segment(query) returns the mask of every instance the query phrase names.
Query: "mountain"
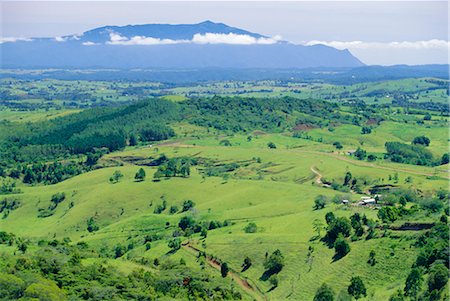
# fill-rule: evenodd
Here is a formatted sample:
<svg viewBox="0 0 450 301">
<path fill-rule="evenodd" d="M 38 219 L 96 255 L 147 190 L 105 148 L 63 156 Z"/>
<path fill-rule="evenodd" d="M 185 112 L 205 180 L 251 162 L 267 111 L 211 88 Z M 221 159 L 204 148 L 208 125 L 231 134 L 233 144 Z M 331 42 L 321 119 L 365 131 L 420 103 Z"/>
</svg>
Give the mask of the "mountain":
<svg viewBox="0 0 450 301">
<path fill-rule="evenodd" d="M 120 68 L 124 69 L 137 68 L 254 68 L 300 68 L 323 67 L 356 67 L 365 65 L 347 50 L 340 50 L 322 45 L 306 46 L 294 44 L 274 38 L 236 28 L 220 23 L 208 21 L 197 24 L 183 24 L 179 25 L 157 24 L 117 26 L 106 26 L 87 31 L 80 35 L 74 35 L 52 38 L 34 38 L 0 43 L 3 68 Z"/>
</svg>

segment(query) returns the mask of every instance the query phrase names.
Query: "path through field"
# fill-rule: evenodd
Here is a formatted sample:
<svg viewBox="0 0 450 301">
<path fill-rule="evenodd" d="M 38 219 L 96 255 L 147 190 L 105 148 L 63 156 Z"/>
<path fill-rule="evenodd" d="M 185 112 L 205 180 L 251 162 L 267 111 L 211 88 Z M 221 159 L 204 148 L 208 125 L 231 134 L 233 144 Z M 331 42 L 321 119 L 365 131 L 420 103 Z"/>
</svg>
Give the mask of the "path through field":
<svg viewBox="0 0 450 301">
<path fill-rule="evenodd" d="M 228 277 L 230 277 L 237 284 L 247 293 L 256 300 L 264 300 L 264 301 L 268 300 L 262 291 L 255 285 L 251 285 L 247 279 L 241 276 L 236 272 L 230 270 L 228 273 Z M 193 255 L 198 256 L 200 252 L 200 250 L 190 244 L 190 242 L 185 242 L 182 246 L 186 251 Z M 221 263 L 217 260 L 206 254 L 206 260 L 209 265 L 217 270 L 221 271 Z"/>
<path fill-rule="evenodd" d="M 436 174 L 417 171 L 411 170 L 412 169 L 398 168 L 390 167 L 378 165 L 371 163 L 347 158 L 344 156 L 333 153 L 328 153 L 316 151 L 300 150 L 295 150 L 296 152 L 300 152 L 317 154 L 329 156 L 335 158 L 339 160 L 344 161 L 357 166 L 367 167 L 387 170 L 399 172 L 403 172 L 413 174 L 428 176 L 436 176 Z M 440 174 L 439 176 L 447 179 L 450 179 L 450 177 L 448 173 L 444 171 L 441 172 L 446 174 L 444 175 Z M 315 172 L 311 169 L 313 172 L 317 174 L 316 172 Z"/>
<path fill-rule="evenodd" d="M 324 186 L 325 187 L 332 187 L 328 184 L 323 183 L 321 179 L 322 179 L 323 176 L 320 173 L 316 168 L 317 167 L 311 166 L 310 169 L 316 176 L 315 182 L 320 185 Z"/>
</svg>

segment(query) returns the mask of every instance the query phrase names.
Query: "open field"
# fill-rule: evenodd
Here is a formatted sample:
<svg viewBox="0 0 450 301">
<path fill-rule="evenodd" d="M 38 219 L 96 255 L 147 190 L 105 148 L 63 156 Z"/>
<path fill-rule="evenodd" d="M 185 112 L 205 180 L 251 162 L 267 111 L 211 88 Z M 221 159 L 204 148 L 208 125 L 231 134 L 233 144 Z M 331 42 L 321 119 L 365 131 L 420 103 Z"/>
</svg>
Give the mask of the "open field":
<svg viewBox="0 0 450 301">
<path fill-rule="evenodd" d="M 1 99 L 0 124 L 0 202 L 0 267 L 7 271 L 17 268 L 22 257 L 38 263 L 29 268 L 39 279 L 58 283 L 63 294 L 78 296 L 80 288 L 68 285 L 74 276 L 88 270 L 83 286 L 95 285 L 90 293 L 98 299 L 121 300 L 123 291 L 115 281 L 131 283 L 130 294 L 148 293 L 148 300 L 225 299 L 261 300 L 311 300 L 324 282 L 331 287 L 340 301 L 351 300 L 346 290 L 352 277 L 360 275 L 367 289 L 365 300 L 386 300 L 399 289 L 403 291 L 412 267 L 425 252 L 428 236 L 436 226 L 447 227 L 449 174 L 448 153 L 448 111 L 407 105 L 384 106 L 393 97 L 420 104 L 439 103 L 443 107 L 448 98 L 441 82 L 433 79 L 410 79 L 339 86 L 323 83 L 282 83 L 275 81 L 206 83 L 192 86 L 166 86 L 160 83 L 84 81 L 73 82 L 52 80 L 24 81 L 2 79 L 2 92 L 19 98 L 11 100 Z M 351 250 L 340 258 L 328 236 L 334 224 L 325 218 L 329 212 L 348 221 L 350 229 L 343 239 Z M 283 267 L 268 278 L 267 262 L 277 249 L 283 256 Z M 62 268 L 54 273 L 43 269 L 42 252 Z M 389 154 L 385 142 L 399 143 L 403 149 L 400 159 Z M 431 266 L 423 265 L 422 291 L 426 292 Z M 449 246 L 432 242 L 427 245 L 440 256 Z M 361 197 L 372 198 L 376 205 L 360 205 Z M 447 300 L 447 284 L 440 293 L 440 300 Z M 417 146 L 413 141 L 418 137 L 430 143 Z M 99 284 L 99 274 L 114 274 Z M 389 219 L 379 213 L 389 209 L 393 212 Z M 377 264 L 367 263 L 373 250 Z M 67 99 L 78 93 L 80 98 L 68 104 Z M 230 95 L 234 98 L 209 97 L 216 94 Z M 230 272 L 220 277 L 226 262 Z M 6 233 L 13 233 L 15 238 L 7 242 Z M 425 159 L 415 160 L 416 153 L 424 154 Z M 251 260 L 251 266 L 242 265 L 246 258 Z M 148 96 L 163 96 L 134 102 Z M 365 152 L 360 158 L 356 154 L 357 149 Z M 354 223 L 355 216 L 366 221 Z M 43 93 L 47 99 L 34 98 Z M 364 102 L 351 102 L 355 97 Z M 289 95 L 298 98 L 277 98 Z M 358 224 L 362 233 L 357 235 Z"/>
</svg>

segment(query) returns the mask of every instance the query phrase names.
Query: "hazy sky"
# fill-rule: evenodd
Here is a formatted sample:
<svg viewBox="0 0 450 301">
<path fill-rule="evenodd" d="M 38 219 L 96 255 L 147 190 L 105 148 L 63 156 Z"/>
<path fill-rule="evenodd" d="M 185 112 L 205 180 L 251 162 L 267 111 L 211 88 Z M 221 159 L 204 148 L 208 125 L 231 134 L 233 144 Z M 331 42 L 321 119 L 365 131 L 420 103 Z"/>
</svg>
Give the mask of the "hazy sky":
<svg viewBox="0 0 450 301">
<path fill-rule="evenodd" d="M 208 20 L 219 22 L 270 36 L 280 35 L 283 39 L 293 43 L 304 44 L 323 43 L 340 49 L 347 48 L 366 64 L 410 64 L 447 63 L 449 50 L 448 21 L 449 6 L 447 1 L 298 1 L 280 2 L 258 1 L 236 2 L 203 1 L 199 2 L 185 1 L 178 2 L 172 1 L 141 1 L 137 2 L 125 1 L 7 1 L 1 0 L 1 34 L 2 38 L 13 37 L 53 37 L 83 32 L 99 26 L 156 23 L 196 23 Z"/>
</svg>

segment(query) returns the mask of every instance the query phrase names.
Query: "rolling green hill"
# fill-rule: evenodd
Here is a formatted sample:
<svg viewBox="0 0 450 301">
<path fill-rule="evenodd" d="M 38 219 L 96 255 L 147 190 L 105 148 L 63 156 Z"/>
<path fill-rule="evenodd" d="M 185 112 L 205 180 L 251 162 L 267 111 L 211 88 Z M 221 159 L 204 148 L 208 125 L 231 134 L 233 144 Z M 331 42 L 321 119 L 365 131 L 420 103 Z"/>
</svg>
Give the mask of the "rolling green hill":
<svg viewBox="0 0 450 301">
<path fill-rule="evenodd" d="M 442 273 L 448 263 L 448 164 L 442 158 L 448 150 L 448 119 L 431 112 L 431 121 L 419 112 L 407 114 L 396 108 L 348 106 L 313 99 L 216 97 L 173 101 L 154 99 L 112 108 L 97 108 L 60 116 L 42 116 L 42 112 L 30 112 L 26 122 L 17 120 L 11 112 L 2 113 L 6 120 L 0 126 L 9 131 L 0 135 L 3 156 L 0 184 L 0 292 L 10 299 L 36 298 L 40 300 L 224 300 L 312 300 L 323 282 L 333 290 L 337 300 L 351 300 L 348 290 L 352 277 L 360 276 L 367 290 L 362 300 L 387 300 L 399 290 L 403 293 L 408 277 L 416 267 L 424 280 L 417 285 L 418 294 L 426 300 L 447 300 L 448 274 Z M 422 165 L 396 163 L 387 154 L 385 142 L 398 142 L 409 146 L 418 135 L 431 139 L 429 146 L 416 146 L 432 154 L 432 160 Z M 142 130 L 143 124 L 170 134 L 155 137 Z M 375 198 L 378 205 L 361 205 L 362 196 Z M 336 241 L 346 243 L 350 252 L 339 253 Z M 111 137 L 120 133 L 120 146 L 110 145 Z M 39 157 L 25 156 L 24 149 L 33 154 L 39 149 Z M 360 157 L 353 151 L 358 149 L 367 153 Z M 145 178 L 136 176 L 141 167 Z"/>
</svg>

